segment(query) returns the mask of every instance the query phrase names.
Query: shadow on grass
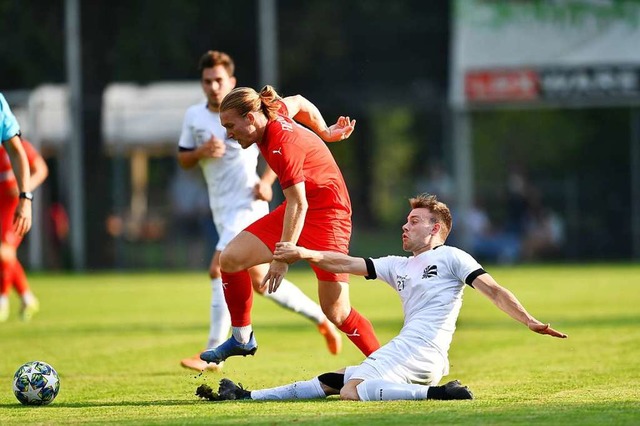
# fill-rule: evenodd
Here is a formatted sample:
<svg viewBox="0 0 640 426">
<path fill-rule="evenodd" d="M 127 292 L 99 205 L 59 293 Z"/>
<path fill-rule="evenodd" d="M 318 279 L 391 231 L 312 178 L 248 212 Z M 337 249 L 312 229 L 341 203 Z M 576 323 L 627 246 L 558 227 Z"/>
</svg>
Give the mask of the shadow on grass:
<svg viewBox="0 0 640 426">
<path fill-rule="evenodd" d="M 250 400 L 232 401 L 211 401 L 195 398 L 192 400 L 170 400 L 148 401 L 123 401 L 101 402 L 90 402 L 92 401 L 74 403 L 70 402 L 55 403 L 45 406 L 28 406 L 17 403 L 0 404 L 0 409 L 20 410 L 43 409 L 50 410 L 70 408 L 86 408 L 109 407 L 125 407 L 129 406 L 136 407 L 177 406 L 187 406 L 205 404 L 217 405 L 222 404 L 272 404 L 276 402 L 288 404 L 308 404 L 309 400 L 273 401 L 254 401 Z M 313 401 L 315 403 L 325 401 L 340 401 L 336 398 L 327 398 L 323 400 Z"/>
</svg>

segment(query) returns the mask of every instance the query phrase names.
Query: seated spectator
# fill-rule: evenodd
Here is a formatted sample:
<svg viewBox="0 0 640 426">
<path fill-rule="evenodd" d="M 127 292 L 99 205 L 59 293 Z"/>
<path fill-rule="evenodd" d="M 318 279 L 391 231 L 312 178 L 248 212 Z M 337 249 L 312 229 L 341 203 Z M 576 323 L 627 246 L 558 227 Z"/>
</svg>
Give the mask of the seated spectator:
<svg viewBox="0 0 640 426">
<path fill-rule="evenodd" d="M 564 224 L 561 218 L 553 211 L 540 205 L 530 210 L 529 219 L 524 237 L 522 243 L 522 260 L 527 261 L 534 261 L 559 255 L 564 242 Z"/>
<path fill-rule="evenodd" d="M 501 229 L 497 229 L 493 227 L 487 214 L 481 206 L 481 202 L 476 202 L 469 212 L 466 218 L 466 224 L 471 234 L 471 253 L 476 257 L 485 261 L 503 264 L 513 264 L 519 259 L 520 253 L 520 239 L 517 234 Z"/>
</svg>

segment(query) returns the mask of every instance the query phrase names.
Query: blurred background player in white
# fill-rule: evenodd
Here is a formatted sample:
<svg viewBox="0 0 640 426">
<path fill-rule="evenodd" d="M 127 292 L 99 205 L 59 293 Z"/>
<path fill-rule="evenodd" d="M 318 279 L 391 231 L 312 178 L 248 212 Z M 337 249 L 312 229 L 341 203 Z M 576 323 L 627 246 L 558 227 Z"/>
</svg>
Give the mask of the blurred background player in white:
<svg viewBox="0 0 640 426">
<path fill-rule="evenodd" d="M 410 200 L 411 210 L 402 229 L 403 250 L 413 253 L 412 257 L 390 256 L 374 259 L 356 258 L 340 253 L 310 250 L 287 242 L 277 243 L 273 259 L 289 263 L 304 259 L 328 271 L 345 272 L 371 279 L 378 278 L 391 286 L 401 298 L 404 315 L 404 324 L 400 334 L 366 358 L 361 364 L 318 376 L 313 379 L 275 388 L 250 391 L 243 389 L 226 378 L 221 381 L 217 399 L 243 399 L 266 400 L 322 398 L 339 393 L 341 399 L 366 401 L 383 400 L 458 399 L 473 399 L 473 394 L 456 380 L 437 386 L 442 377 L 449 373 L 448 353 L 461 307 L 464 288 L 468 285 L 485 295 L 500 309 L 536 333 L 561 338 L 568 337 L 530 315 L 513 294 L 494 280 L 471 255 L 455 247 L 444 245 L 452 226 L 452 218 L 448 207 L 432 195 L 422 194 Z"/>
<path fill-rule="evenodd" d="M 234 140 L 227 138 L 226 131 L 220 123 L 219 108 L 223 98 L 235 87 L 234 62 L 227 53 L 216 51 L 208 51 L 201 58 L 199 64 L 202 88 L 208 101 L 190 107 L 185 114 L 179 145 L 178 162 L 182 168 L 187 169 L 200 165 L 208 187 L 210 205 L 219 240 L 210 264 L 209 272 L 212 289 L 209 336 L 206 348 L 215 348 L 227 339 L 231 324 L 222 286 L 220 267 L 220 254 L 230 240 L 251 223 L 269 212 L 268 202 L 272 199 L 272 186 L 276 178 L 275 173 L 267 166 L 261 177 L 257 173 L 259 150 L 255 146 L 245 150 Z M 319 306 L 289 281 L 284 282 L 278 292 L 265 294 L 266 288 L 261 288 L 260 284 L 268 269 L 268 265 L 258 265 L 250 270 L 254 290 L 274 301 L 283 307 L 300 314 L 317 324 L 318 330 L 324 337 L 330 352 L 335 355 L 341 351 L 341 337 L 333 324 L 329 322 Z M 205 369 L 219 370 L 224 363 L 215 364 L 202 361 L 198 355 L 181 360 L 181 366 L 201 371 Z"/>
<path fill-rule="evenodd" d="M 0 260 L 1 264 L 0 273 L 0 281 L 4 283 L 6 279 L 12 280 L 8 273 L 13 273 L 17 259 L 15 253 L 20 239 L 30 230 L 32 215 L 32 199 L 29 161 L 27 154 L 20 138 L 20 127 L 3 95 L 0 92 L 0 140 L 2 147 L 0 154 L 0 161 L 2 165 L 0 172 Z M 9 313 L 8 297 L 0 294 L 0 320 L 5 321 Z M 29 315 L 29 311 L 25 311 L 23 306 L 23 313 Z M 31 301 L 28 294 L 27 299 Z M 31 306 L 35 306 L 32 302 Z"/>
</svg>

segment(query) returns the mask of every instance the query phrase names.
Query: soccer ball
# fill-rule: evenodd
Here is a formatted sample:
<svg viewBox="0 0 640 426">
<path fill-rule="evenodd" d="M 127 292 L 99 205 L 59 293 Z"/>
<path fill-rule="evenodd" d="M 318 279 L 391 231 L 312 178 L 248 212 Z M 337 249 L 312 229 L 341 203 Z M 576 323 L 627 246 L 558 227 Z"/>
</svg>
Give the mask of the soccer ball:
<svg viewBox="0 0 640 426">
<path fill-rule="evenodd" d="M 20 366 L 14 375 L 13 384 L 13 390 L 16 397 L 23 405 L 46 405 L 52 402 L 56 397 L 59 391 L 60 385 L 59 376 L 52 366 L 42 361 L 31 361 Z"/>
</svg>

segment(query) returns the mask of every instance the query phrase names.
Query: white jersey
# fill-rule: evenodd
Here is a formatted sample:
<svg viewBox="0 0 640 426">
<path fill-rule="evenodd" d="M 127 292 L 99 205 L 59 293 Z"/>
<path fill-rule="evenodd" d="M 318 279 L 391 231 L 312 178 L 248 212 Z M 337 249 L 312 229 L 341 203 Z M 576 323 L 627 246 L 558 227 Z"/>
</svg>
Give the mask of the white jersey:
<svg viewBox="0 0 640 426">
<path fill-rule="evenodd" d="M 226 129 L 220 123 L 219 113 L 208 110 L 206 102 L 191 106 L 186 110 L 179 143 L 180 148 L 190 150 L 195 149 L 211 138 L 212 135 L 224 141 L 226 150 L 222 158 L 215 158 L 201 159 L 199 163 L 208 186 L 210 203 L 212 210 L 216 210 L 217 206 L 234 205 L 250 205 L 254 199 L 253 188 L 260 179 L 256 172 L 259 150 L 255 144 L 243 150 L 238 142 L 227 137 Z"/>
<path fill-rule="evenodd" d="M 400 296 L 404 313 L 404 324 L 398 336 L 373 353 L 359 366 L 349 370 L 349 376 L 353 378 L 366 379 L 380 378 L 401 383 L 436 384 L 442 376 L 448 374 L 448 352 L 456 326 L 456 321 L 460 311 L 464 287 L 484 271 L 481 266 L 471 255 L 457 248 L 444 245 L 412 257 L 389 256 L 372 260 L 377 278 L 389 284 Z"/>
<path fill-rule="evenodd" d="M 255 144 L 243 150 L 238 142 L 228 137 L 226 130 L 220 123 L 219 113 L 208 110 L 206 101 L 188 108 L 185 114 L 178 148 L 185 150 L 194 150 L 210 139 L 212 135 L 225 142 L 225 154 L 220 158 L 210 158 L 198 160 L 208 188 L 209 202 L 219 239 L 216 250 L 221 251 L 233 237 L 254 221 L 268 213 L 268 202 L 260 200 L 256 200 L 253 194 L 253 188 L 260 179 L 257 173 L 257 167 L 259 151 Z"/>
<path fill-rule="evenodd" d="M 465 282 L 471 273 L 482 269 L 481 265 L 469 254 L 457 248 L 444 245 L 412 257 L 390 256 L 373 260 L 377 277 L 391 286 L 400 296 L 404 313 L 404 326 L 399 334 L 422 341 L 439 350 L 443 355 L 447 355 L 456 325 L 456 321 L 462 304 L 462 298 Z"/>
</svg>

